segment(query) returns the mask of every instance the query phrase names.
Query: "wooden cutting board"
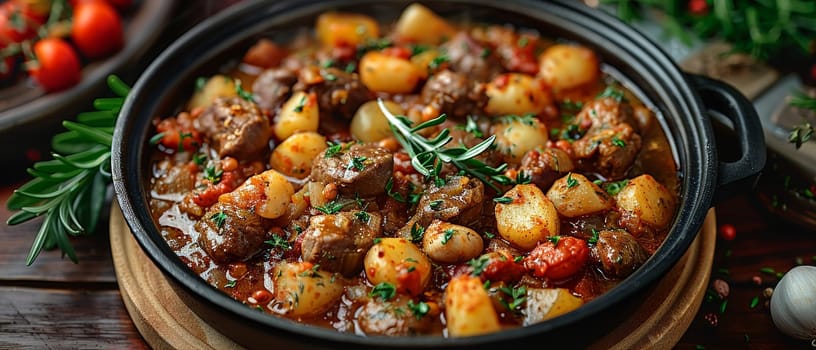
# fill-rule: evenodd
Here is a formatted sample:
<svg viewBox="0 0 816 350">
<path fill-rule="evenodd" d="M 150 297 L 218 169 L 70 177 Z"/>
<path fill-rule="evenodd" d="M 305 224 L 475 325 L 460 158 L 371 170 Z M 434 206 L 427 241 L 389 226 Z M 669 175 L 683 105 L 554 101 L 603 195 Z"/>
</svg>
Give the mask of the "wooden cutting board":
<svg viewBox="0 0 816 350">
<path fill-rule="evenodd" d="M 111 209 L 110 238 L 114 265 L 123 301 L 134 323 L 148 344 L 155 349 L 237 349 L 241 347 L 197 317 L 179 298 L 162 273 L 143 252 L 131 234 L 115 200 Z M 716 226 L 713 208 L 708 214 L 699 235 L 693 242 L 687 252 L 669 273 L 654 287 L 652 292 L 637 306 L 626 320 L 593 344 L 589 349 L 670 349 L 677 343 L 689 326 L 701 304 L 708 283 L 716 242 Z"/>
</svg>

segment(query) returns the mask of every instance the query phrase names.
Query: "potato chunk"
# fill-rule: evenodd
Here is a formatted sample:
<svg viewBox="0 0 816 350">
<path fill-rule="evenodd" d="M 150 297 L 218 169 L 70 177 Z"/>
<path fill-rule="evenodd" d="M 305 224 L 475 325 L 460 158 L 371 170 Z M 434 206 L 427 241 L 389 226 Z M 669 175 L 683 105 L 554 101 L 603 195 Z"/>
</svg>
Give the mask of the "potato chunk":
<svg viewBox="0 0 816 350">
<path fill-rule="evenodd" d="M 527 298 L 523 323 L 525 326 L 544 321 L 561 315 L 578 308 L 583 304 L 582 299 L 571 294 L 568 289 L 560 288 L 527 288 Z"/>
<path fill-rule="evenodd" d="M 617 204 L 618 208 L 627 211 L 640 218 L 640 220 L 648 224 L 657 229 L 665 228 L 669 223 L 673 215 L 675 208 L 674 198 L 670 192 L 661 184 L 648 174 L 644 174 L 630 180 L 627 184 L 616 196 Z"/>
<path fill-rule="evenodd" d="M 511 114 L 518 115 L 522 115 L 529 114 L 550 116 L 555 115 L 556 108 L 549 88 L 540 80 L 528 75 L 519 73 L 506 73 L 498 76 L 486 86 L 486 93 L 489 98 L 485 111 L 489 114 L 494 116 Z"/>
<path fill-rule="evenodd" d="M 205 84 L 196 90 L 188 104 L 188 109 L 191 110 L 197 108 L 205 108 L 210 106 L 214 102 L 216 98 L 223 97 L 232 97 L 237 96 L 235 81 L 230 77 L 223 75 L 215 75 L 208 79 L 207 79 Z"/>
<path fill-rule="evenodd" d="M 430 280 L 431 274 L 431 263 L 422 251 L 414 244 L 403 238 L 382 238 L 370 248 L 364 259 L 364 268 L 366 276 L 371 283 L 375 285 L 382 282 L 390 283 L 397 287 L 397 291 L 414 296 L 422 292 Z"/>
<path fill-rule="evenodd" d="M 318 17 L 316 25 L 317 37 L 324 46 L 332 47 L 345 46 L 356 46 L 363 43 L 368 40 L 379 38 L 379 28 L 377 22 L 372 18 L 368 16 L 360 14 L 330 12 L 322 14 Z"/>
<path fill-rule="evenodd" d="M 301 179 L 307 177 L 311 173 L 312 163 L 316 156 L 327 148 L 325 137 L 315 132 L 302 132 L 291 135 L 274 149 L 270 157 L 270 164 L 272 168 L 279 171 L 285 175 Z"/>
<path fill-rule="evenodd" d="M 464 262 L 479 256 L 484 247 L 484 242 L 480 235 L 470 228 L 441 221 L 435 220 L 426 230 L 423 236 L 422 243 L 422 247 L 431 259 L 437 262 L 450 264 L 460 262 Z"/>
<path fill-rule="evenodd" d="M 339 298 L 343 292 L 342 278 L 331 273 L 319 270 L 317 265 L 306 262 L 282 262 L 272 270 L 272 276 L 275 287 L 277 303 L 287 314 L 293 316 L 313 316 L 321 314 L 331 307 Z"/>
<path fill-rule="evenodd" d="M 494 332 L 501 330 L 497 314 L 493 307 L 490 297 L 483 287 L 483 283 L 479 278 L 468 275 L 463 275 L 452 278 L 445 291 L 445 297 L 446 317 L 448 334 L 452 337 L 472 336 Z"/>
<path fill-rule="evenodd" d="M 560 215 L 570 218 L 594 213 L 608 210 L 612 208 L 614 204 L 611 198 L 607 193 L 594 183 L 590 181 L 583 175 L 575 173 L 570 173 L 565 176 L 555 181 L 547 193 L 547 196 L 554 205 Z"/>
<path fill-rule="evenodd" d="M 314 93 L 308 94 L 304 92 L 297 92 L 290 97 L 282 106 L 274 124 L 273 129 L 275 136 L 280 140 L 285 140 L 290 136 L 298 132 L 317 132 L 319 124 L 319 109 L 317 101 L 317 97 Z"/>
<path fill-rule="evenodd" d="M 400 57 L 390 56 L 377 51 L 370 51 L 361 58 L 359 64 L 360 79 L 367 88 L 373 91 L 391 93 L 409 93 L 413 91 L 421 77 L 420 73 L 412 63 L 408 60 Z"/>
<path fill-rule="evenodd" d="M 392 136 L 391 128 L 385 116 L 378 106 L 377 101 L 368 101 L 358 108 L 351 121 L 350 126 L 350 132 L 354 138 L 363 142 L 376 142 L 386 138 Z M 391 101 L 383 101 L 388 111 L 395 115 L 404 115 L 406 111 L 398 104 Z"/>
<path fill-rule="evenodd" d="M 509 157 L 509 161 L 516 163 L 520 161 L 528 151 L 540 146 L 542 147 L 548 142 L 548 134 L 546 126 L 534 117 L 524 117 L 522 118 L 505 118 L 494 127 L 494 135 L 496 135 L 496 144 L 498 149 L 503 153 Z"/>
<path fill-rule="evenodd" d="M 447 39 L 451 38 L 455 33 L 455 29 L 442 18 L 426 7 L 417 3 L 413 3 L 404 10 L 396 24 L 395 33 L 401 40 L 421 44 L 436 45 Z"/>
<path fill-rule="evenodd" d="M 504 198 L 509 198 L 509 203 L 496 203 L 495 212 L 498 232 L 505 239 L 515 246 L 528 251 L 534 248 L 539 243 L 544 241 L 550 236 L 558 235 L 560 226 L 558 214 L 553 204 L 538 187 L 532 184 L 515 185 L 515 187 L 505 193 Z"/>
<path fill-rule="evenodd" d="M 574 88 L 595 81 L 600 77 L 599 60 L 593 50 L 585 47 L 573 45 L 559 44 L 548 48 L 540 57 L 539 66 L 540 64 L 539 76 L 549 85 L 554 89 L 558 90 Z"/>
</svg>

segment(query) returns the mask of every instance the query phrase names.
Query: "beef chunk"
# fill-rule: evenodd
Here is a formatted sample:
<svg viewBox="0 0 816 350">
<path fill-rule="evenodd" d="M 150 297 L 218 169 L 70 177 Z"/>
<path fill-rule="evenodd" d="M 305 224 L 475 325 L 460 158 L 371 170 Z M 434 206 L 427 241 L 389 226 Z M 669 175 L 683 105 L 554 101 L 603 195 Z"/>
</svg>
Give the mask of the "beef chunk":
<svg viewBox="0 0 816 350">
<path fill-rule="evenodd" d="M 322 153 L 316 158 L 312 169 L 311 180 L 327 183 L 334 183 L 338 186 L 341 193 L 352 195 L 356 194 L 362 197 L 376 196 L 385 192 L 385 185 L 392 176 L 393 164 L 393 157 L 390 151 L 375 144 L 356 144 L 341 154 L 326 158 Z"/>
<path fill-rule="evenodd" d="M 632 128 L 629 124 L 618 124 L 617 126 L 606 128 L 592 128 L 588 134 L 573 143 L 572 147 L 575 157 L 580 160 L 588 162 L 589 168 L 611 179 L 618 179 L 624 177 L 632 164 L 641 148 L 641 137 Z"/>
<path fill-rule="evenodd" d="M 454 71 L 465 75 L 481 82 L 489 81 L 502 70 L 502 66 L 497 56 L 488 54 L 493 50 L 487 43 L 481 42 L 465 32 L 459 32 L 447 42 L 441 46 L 441 50 L 446 53 L 451 66 Z"/>
<path fill-rule="evenodd" d="M 568 154 L 562 150 L 554 147 L 543 149 L 534 149 L 527 152 L 522 159 L 519 171 L 531 177 L 531 182 L 545 190 L 551 187 L 555 180 L 563 176 L 574 169 L 574 164 Z"/>
<path fill-rule="evenodd" d="M 211 144 L 218 152 L 219 156 L 230 156 L 240 159 L 244 159 L 259 155 L 268 148 L 267 144 L 270 134 L 270 126 L 268 118 L 262 114 L 257 105 L 238 97 L 216 99 L 212 105 L 206 109 L 196 121 L 196 128 L 203 133 L 211 140 Z"/>
<path fill-rule="evenodd" d="M 448 70 L 445 70 L 436 74 L 432 75 L 424 86 L 421 93 L 421 98 L 425 103 L 446 114 L 455 118 L 463 118 L 469 115 L 479 114 L 486 104 L 488 99 L 485 90 L 484 85 L 469 81 L 466 75 L 459 73 L 455 73 Z"/>
<path fill-rule="evenodd" d="M 614 98 L 608 97 L 594 100 L 585 104 L 579 113 L 576 117 L 578 125 L 586 126 L 584 129 L 589 129 L 590 133 L 596 130 L 607 129 L 622 124 L 627 124 L 633 127 L 634 131 L 638 131 L 638 122 L 634 115 L 633 109 L 629 103 L 618 100 Z"/>
<path fill-rule="evenodd" d="M 210 207 L 205 214 L 195 223 L 194 228 L 200 235 L 198 241 L 201 246 L 216 263 L 227 263 L 247 260 L 262 250 L 266 237 L 266 233 L 262 223 L 262 219 L 252 209 L 245 209 L 232 205 L 219 202 Z"/>
<path fill-rule="evenodd" d="M 332 117 L 337 116 L 347 119 L 351 119 L 358 108 L 364 103 L 375 97 L 360 80 L 358 74 L 346 72 L 336 68 L 328 68 L 322 69 L 315 66 L 310 66 L 300 71 L 295 90 L 303 90 L 316 93 L 318 97 L 318 106 L 322 116 Z"/>
<path fill-rule="evenodd" d="M 411 299 L 404 296 L 399 296 L 386 302 L 378 298 L 370 299 L 365 305 L 361 307 L 357 318 L 360 328 L 365 334 L 370 335 L 404 336 L 409 335 L 420 334 L 428 330 L 432 324 L 433 317 L 429 316 L 419 317 L 413 314 L 412 309 L 408 307 L 408 303 Z"/>
<path fill-rule="evenodd" d="M 364 256 L 372 245 L 375 238 L 382 234 L 380 214 L 360 212 L 341 212 L 333 215 L 320 215 L 311 217 L 309 226 L 304 232 L 301 247 L 303 260 L 318 264 L 327 271 L 338 272 L 348 277 L 352 277 L 362 270 Z"/>
<path fill-rule="evenodd" d="M 642 248 L 633 236 L 624 230 L 604 230 L 598 233 L 598 240 L 593 250 L 592 255 L 600 264 L 603 271 L 607 276 L 621 278 L 627 277 L 646 261 L 648 257 L 648 253 Z"/>
<path fill-rule="evenodd" d="M 291 89 L 295 82 L 297 77 L 291 70 L 285 69 L 267 69 L 258 76 L 252 86 L 253 95 L 259 107 L 268 110 L 273 110 L 285 102 L 286 98 L 290 95 Z"/>
<path fill-rule="evenodd" d="M 421 198 L 417 206 L 417 211 L 400 231 L 399 236 L 409 238 L 411 227 L 415 224 L 421 227 L 427 227 L 435 219 L 468 226 L 481 220 L 482 203 L 484 199 L 484 185 L 480 180 L 462 176 L 455 176 L 447 179 L 445 186 L 439 187 L 432 185 Z"/>
</svg>

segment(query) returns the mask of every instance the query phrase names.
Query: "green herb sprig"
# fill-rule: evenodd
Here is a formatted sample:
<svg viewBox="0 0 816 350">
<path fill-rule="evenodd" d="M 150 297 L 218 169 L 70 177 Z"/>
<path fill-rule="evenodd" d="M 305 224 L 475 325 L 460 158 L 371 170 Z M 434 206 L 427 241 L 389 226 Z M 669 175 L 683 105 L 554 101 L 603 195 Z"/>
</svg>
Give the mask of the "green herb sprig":
<svg viewBox="0 0 816 350">
<path fill-rule="evenodd" d="M 495 134 L 469 149 L 462 146 L 449 148 L 444 147 L 453 139 L 448 129 L 442 129 L 433 139 L 428 139 L 418 133 L 421 131 L 442 124 L 446 119 L 446 115 L 442 114 L 438 117 L 413 127 L 413 122 L 404 117 L 393 115 L 385 106 L 382 100 L 378 99 L 379 107 L 390 123 L 391 129 L 395 137 L 412 158 L 412 166 L 421 174 L 427 178 L 434 179 L 439 178 L 443 163 L 450 163 L 466 173 L 477 178 L 498 192 L 501 192 L 496 183 L 503 184 L 512 184 L 513 180 L 502 174 L 507 168 L 507 163 L 494 168 L 475 158 L 491 147 L 495 140 Z"/>
<path fill-rule="evenodd" d="M 54 136 L 52 140 L 53 160 L 39 161 L 26 171 L 35 178 L 15 190 L 6 204 L 8 210 L 18 211 L 7 220 L 7 225 L 18 225 L 40 216 L 44 217 L 26 260 L 26 265 L 31 265 L 43 249 L 61 248 L 63 257 L 67 255 L 72 262 L 78 263 L 76 254 L 69 240 L 69 236 L 83 236 L 94 232 L 105 201 L 108 185 L 111 180 L 110 163 L 114 124 L 130 88 L 116 76 L 111 75 L 107 79 L 108 86 L 117 97 L 96 99 L 93 104 L 96 111 L 78 114 L 76 122 L 64 121 L 63 126 L 69 130 Z"/>
<path fill-rule="evenodd" d="M 765 60 L 789 47 L 798 47 L 804 52 L 808 51 L 810 43 L 816 36 L 816 4 L 809 0 L 709 0 L 673 1 L 639 0 L 604 0 L 603 3 L 616 5 L 618 16 L 628 22 L 642 17 L 642 9 L 649 8 L 658 10 L 667 15 L 663 19 L 665 32 L 688 44 L 693 40 L 688 31 L 701 38 L 709 38 L 718 37 L 732 44 L 735 51 L 748 53 L 761 60 Z M 698 7 L 693 9 L 692 2 Z"/>
<path fill-rule="evenodd" d="M 801 146 L 810 140 L 814 132 L 814 127 L 808 122 L 806 121 L 801 124 L 794 126 L 789 135 L 788 141 L 794 144 L 797 149 L 801 148 Z M 794 96 L 790 99 L 789 104 L 794 107 L 811 110 L 816 112 L 816 98 L 808 96 L 804 94 L 799 94 Z"/>
</svg>

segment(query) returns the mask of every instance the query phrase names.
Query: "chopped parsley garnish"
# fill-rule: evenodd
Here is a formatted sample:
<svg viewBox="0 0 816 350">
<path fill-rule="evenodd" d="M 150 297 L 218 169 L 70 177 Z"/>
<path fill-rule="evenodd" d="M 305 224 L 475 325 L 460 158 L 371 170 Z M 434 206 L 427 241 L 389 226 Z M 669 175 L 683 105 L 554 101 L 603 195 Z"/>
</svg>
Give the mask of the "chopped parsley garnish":
<svg viewBox="0 0 816 350">
<path fill-rule="evenodd" d="M 472 116 L 468 116 L 466 119 L 466 124 L 463 126 L 458 127 L 478 138 L 483 138 L 484 136 L 483 132 L 480 130 L 476 121 Z"/>
<path fill-rule="evenodd" d="M 303 110 L 305 106 L 306 100 L 306 95 L 303 95 L 296 106 L 295 106 L 293 110 L 298 113 L 301 113 Z"/>
<path fill-rule="evenodd" d="M 394 285 L 390 283 L 386 282 L 381 282 L 374 286 L 373 288 L 369 293 L 369 297 L 379 297 L 381 300 L 386 301 L 394 297 L 396 293 L 396 289 Z"/>
<path fill-rule="evenodd" d="M 320 267 L 320 264 L 316 264 L 309 269 L 298 274 L 298 276 L 303 277 L 321 277 L 318 272 Z M 304 293 L 301 289 L 300 294 Z"/>
<path fill-rule="evenodd" d="M 198 91 L 202 90 L 205 86 L 208 80 L 206 77 L 200 76 L 202 77 L 198 77 L 195 82 L 195 90 Z"/>
<path fill-rule="evenodd" d="M 393 46 L 393 42 L 389 39 L 385 38 L 379 39 L 372 39 L 361 45 L 357 47 L 357 55 L 359 59 L 364 54 L 369 51 L 377 51 Z"/>
<path fill-rule="evenodd" d="M 471 274 L 475 276 L 480 276 L 484 270 L 487 266 L 489 261 L 489 257 L 485 255 L 480 256 L 480 257 L 469 260 L 467 263 L 473 270 L 472 270 Z"/>
<path fill-rule="evenodd" d="M 448 229 L 444 231 L 443 236 L 441 240 L 441 243 L 444 245 L 452 238 L 455 232 L 456 231 L 452 229 Z"/>
<path fill-rule="evenodd" d="M 525 124 L 529 126 L 533 126 L 537 120 L 534 114 L 529 113 L 522 116 L 516 115 L 506 115 L 499 117 L 499 122 L 506 124 L 510 124 L 516 122 Z"/>
<path fill-rule="evenodd" d="M 335 200 L 330 202 L 329 202 L 321 206 L 315 206 L 314 208 L 317 210 L 326 214 L 335 214 L 337 213 L 345 207 L 347 203 L 340 203 Z"/>
<path fill-rule="evenodd" d="M 567 174 L 566 182 L 567 188 L 572 188 L 578 185 L 578 181 L 572 178 L 572 174 L 571 172 Z"/>
<path fill-rule="evenodd" d="M 221 179 L 223 172 L 221 169 L 216 169 L 215 166 L 211 165 L 204 169 L 204 178 L 211 182 L 213 184 L 218 184 L 221 180 Z"/>
<path fill-rule="evenodd" d="M 565 128 L 561 129 L 561 139 L 569 141 L 574 141 L 579 139 L 584 136 L 586 131 L 581 129 L 577 124 L 569 124 Z"/>
<path fill-rule="evenodd" d="M 420 242 L 424 236 L 425 228 L 421 226 L 416 223 L 414 223 L 411 227 L 410 231 L 411 237 L 411 241 L 414 242 Z"/>
<path fill-rule="evenodd" d="M 513 202 L 513 199 L 508 197 L 496 197 L 498 198 L 494 198 L 493 200 L 495 203 L 504 204 L 508 204 Z"/>
<path fill-rule="evenodd" d="M 358 157 L 356 156 L 352 158 L 351 163 L 348 164 L 347 169 L 355 169 L 358 171 L 363 171 L 365 167 L 365 163 L 364 163 L 367 159 L 367 157 Z"/>
<path fill-rule="evenodd" d="M 195 164 L 199 166 L 203 166 L 205 163 L 207 159 L 207 158 L 206 154 L 202 153 L 195 153 L 192 158 L 192 160 Z"/>
<path fill-rule="evenodd" d="M 155 145 L 159 143 L 163 138 L 165 134 L 163 132 L 156 134 L 150 138 L 149 143 L 151 145 Z"/>
<path fill-rule="evenodd" d="M 326 59 L 321 65 L 321 67 L 325 68 L 329 68 L 333 66 L 335 63 L 336 62 L 332 59 Z"/>
<path fill-rule="evenodd" d="M 374 238 L 373 242 L 375 245 L 380 243 L 382 240 L 382 238 L 378 237 L 376 238 Z"/>
<path fill-rule="evenodd" d="M 522 305 L 526 302 L 526 298 L 527 292 L 526 287 L 523 286 L 515 288 L 503 287 L 497 289 L 512 299 L 509 302 L 503 298 L 500 299 L 501 304 L 505 306 L 508 310 L 515 313 L 519 313 Z"/>
<path fill-rule="evenodd" d="M 615 136 L 613 136 L 611 140 L 612 144 L 616 146 L 621 148 L 625 148 L 626 146 L 626 145 L 625 141 L 621 140 L 616 134 Z"/>
<path fill-rule="evenodd" d="M 177 150 L 179 153 L 184 152 L 184 140 L 188 138 L 192 138 L 192 133 L 186 132 L 181 132 L 180 130 L 179 135 L 179 139 L 177 147 Z"/>
<path fill-rule="evenodd" d="M 222 211 L 212 215 L 210 218 L 216 225 L 219 229 L 223 226 L 225 222 L 228 217 L 227 214 Z"/>
<path fill-rule="evenodd" d="M 325 80 L 328 81 L 333 81 L 337 80 L 337 78 L 334 74 L 330 73 L 326 73 L 322 75 Z"/>
<path fill-rule="evenodd" d="M 492 232 L 485 231 L 483 235 L 489 239 L 491 239 L 495 237 L 495 234 L 491 233 Z"/>
<path fill-rule="evenodd" d="M 367 224 L 369 222 L 370 218 L 370 214 L 364 211 L 359 211 L 354 214 L 355 217 L 362 222 Z"/>
<path fill-rule="evenodd" d="M 424 316 L 431 310 L 428 304 L 422 301 L 418 303 L 414 303 L 413 300 L 409 300 L 406 306 L 409 308 L 417 320 L 421 319 Z"/>
<path fill-rule="evenodd" d="M 272 235 L 270 240 L 263 242 L 270 245 L 274 248 L 280 248 L 284 250 L 290 250 L 292 247 L 290 243 L 284 238 L 280 236 L 276 235 Z"/>
<path fill-rule="evenodd" d="M 235 87 L 237 95 L 243 99 L 247 101 L 252 101 L 255 99 L 254 98 L 253 94 L 243 89 L 241 80 L 237 79 L 235 81 Z"/>
<path fill-rule="evenodd" d="M 429 207 L 433 210 L 436 211 L 441 209 L 442 208 L 443 200 L 434 200 L 429 203 Z"/>
<path fill-rule="evenodd" d="M 356 70 L 357 66 L 355 62 L 350 62 L 345 66 L 344 71 L 348 73 L 352 73 Z"/>
<path fill-rule="evenodd" d="M 624 179 L 624 180 L 609 183 L 604 186 L 605 191 L 609 194 L 614 196 L 615 195 L 616 195 L 627 185 L 629 181 L 628 179 Z"/>
<path fill-rule="evenodd" d="M 449 58 L 445 55 L 441 55 L 436 57 L 428 64 L 428 68 L 433 71 L 439 69 L 442 64 L 449 61 Z"/>
<path fill-rule="evenodd" d="M 591 235 L 587 242 L 589 245 L 593 245 L 597 244 L 599 237 L 599 231 L 593 228 L 591 230 Z"/>
<path fill-rule="evenodd" d="M 514 262 L 517 263 L 519 263 L 523 261 L 524 257 L 523 255 L 519 255 L 514 258 Z"/>
<path fill-rule="evenodd" d="M 237 280 L 230 280 L 223 286 L 226 288 L 234 288 L 236 286 Z"/>
<path fill-rule="evenodd" d="M 550 236 L 546 239 L 550 242 L 553 243 L 554 246 L 557 246 L 561 239 L 561 237 L 560 235 L 556 235 L 554 236 Z"/>
<path fill-rule="evenodd" d="M 480 58 L 484 59 L 491 55 L 491 49 L 489 48 L 484 48 L 481 53 L 480 56 Z"/>
<path fill-rule="evenodd" d="M 618 102 L 620 102 L 624 100 L 624 92 L 621 90 L 611 86 L 609 86 L 595 98 L 599 99 L 608 97 L 614 99 Z"/>
<path fill-rule="evenodd" d="M 519 48 L 524 48 L 528 45 L 529 41 L 529 40 L 527 37 L 523 36 L 521 37 L 520 37 L 517 43 Z"/>
<path fill-rule="evenodd" d="M 414 44 L 412 45 L 411 46 L 411 56 L 414 56 L 422 53 L 428 50 L 430 48 L 427 46 L 418 44 Z"/>
<path fill-rule="evenodd" d="M 324 155 L 325 158 L 330 158 L 342 152 L 345 146 L 345 144 L 341 143 L 335 143 L 331 141 L 327 142 L 328 147 L 325 152 Z"/>
</svg>

